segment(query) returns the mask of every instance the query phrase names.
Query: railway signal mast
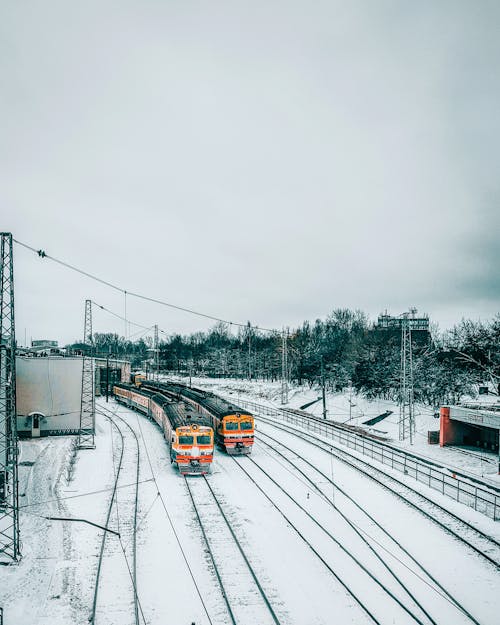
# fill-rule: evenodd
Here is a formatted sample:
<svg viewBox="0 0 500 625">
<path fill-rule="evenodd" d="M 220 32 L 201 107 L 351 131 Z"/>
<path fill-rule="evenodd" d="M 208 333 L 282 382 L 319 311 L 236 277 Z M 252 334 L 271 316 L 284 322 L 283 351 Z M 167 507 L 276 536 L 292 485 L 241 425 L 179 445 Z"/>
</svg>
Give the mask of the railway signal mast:
<svg viewBox="0 0 500 625">
<path fill-rule="evenodd" d="M 399 440 L 403 441 L 409 438 L 412 445 L 414 441 L 415 431 L 414 396 L 413 377 L 412 342 L 412 324 L 411 320 L 415 318 L 416 309 L 412 308 L 409 313 L 404 313 L 401 317 L 401 356 L 400 379 L 400 402 L 399 425 Z"/>
<path fill-rule="evenodd" d="M 13 241 L 11 233 L 0 233 L 1 240 L 0 295 L 0 564 L 10 564 L 18 561 L 20 556 L 18 484 L 18 452 L 16 406 L 15 336 L 13 256 Z"/>
<path fill-rule="evenodd" d="M 84 336 L 84 347 L 82 371 L 82 385 L 79 436 L 78 441 L 79 449 L 95 449 L 94 435 L 95 431 L 95 404 L 94 381 L 93 345 L 92 322 L 92 304 L 91 300 L 85 300 L 85 307 Z"/>
</svg>

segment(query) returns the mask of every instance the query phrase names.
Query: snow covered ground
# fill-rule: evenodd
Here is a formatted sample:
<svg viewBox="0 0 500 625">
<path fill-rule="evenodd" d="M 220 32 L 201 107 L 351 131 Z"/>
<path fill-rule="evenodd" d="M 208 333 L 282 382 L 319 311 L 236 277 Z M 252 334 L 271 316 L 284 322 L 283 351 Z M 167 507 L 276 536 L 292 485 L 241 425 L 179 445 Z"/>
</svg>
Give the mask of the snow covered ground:
<svg viewBox="0 0 500 625">
<path fill-rule="evenodd" d="M 408 441 L 399 441 L 399 428 L 398 424 L 399 408 L 397 404 L 391 401 L 378 399 L 370 401 L 353 393 L 345 392 L 326 395 L 327 417 L 338 422 L 363 427 L 368 431 L 384 436 L 394 445 L 450 466 L 454 466 L 500 485 L 500 477 L 498 473 L 498 456 L 493 452 L 469 449 L 465 450 L 428 444 L 428 431 L 439 431 L 439 419 L 434 416 L 434 411 L 428 406 L 416 405 L 416 436 L 412 446 Z M 240 398 L 280 407 L 281 393 L 281 382 L 253 382 L 240 380 L 193 378 L 192 385 L 235 397 L 236 402 Z M 298 408 L 310 402 L 320 400 L 306 409 L 309 413 L 322 417 L 323 406 L 320 398 L 321 391 L 316 388 L 311 389 L 305 386 L 290 386 L 287 407 Z M 392 411 L 392 414 L 372 427 L 362 425 L 366 421 L 387 411 Z M 499 398 L 487 397 L 484 399 L 490 402 Z M 187 378 L 181 378 L 185 384 Z"/>
<path fill-rule="evenodd" d="M 208 478 L 282 625 L 356 624 L 373 622 L 370 613 L 381 623 L 432 623 L 416 602 L 440 625 L 476 622 L 487 625 L 498 623 L 500 572 L 392 495 L 307 444 L 260 422 L 258 431 L 279 438 L 296 451 L 281 458 L 259 439 L 250 458 L 231 458 L 219 452 L 215 457 L 212 473 Z M 105 413 L 106 403 L 98 400 L 96 449 L 75 452 L 73 436 L 21 442 L 20 484 L 23 558 L 20 564 L 0 570 L 0 605 L 4 607 L 4 625 L 73 625 L 89 622 L 102 530 L 82 523 L 45 520 L 47 516 L 82 518 L 104 525 L 121 442 Z M 137 587 L 141 611 L 138 622 L 154 625 L 223 625 L 231 623 L 184 481 L 170 465 L 167 447 L 157 426 L 142 416 L 110 401 L 107 407 L 125 419 L 137 433 L 140 443 L 140 471 Z M 131 515 L 136 454 L 132 437 L 125 435 L 124 472 L 109 527 L 121 532 L 121 539 L 108 534 L 95 620 L 98 625 L 134 624 L 133 593 L 129 568 L 132 558 Z M 239 601 L 238 624 L 260 624 L 257 608 L 252 608 L 253 591 L 241 566 L 234 567 L 223 524 L 210 507 L 202 477 L 189 480 L 209 521 L 210 537 L 229 593 Z M 369 403 L 353 397 L 328 397 L 329 417 L 340 419 L 358 423 L 394 407 L 385 402 Z M 263 403 L 279 402 L 279 386 L 198 379 L 199 385 Z M 393 540 L 397 539 L 476 620 L 471 619 L 452 605 L 441 590 Z M 426 445 L 426 429 L 437 428 L 437 421 L 429 414 L 417 422 L 423 440 L 414 445 L 425 454 L 444 451 Z M 290 406 L 298 407 L 318 397 L 316 391 L 295 388 L 290 395 Z M 498 536 L 498 524 L 467 508 L 465 514 Z M 374 548 L 412 592 L 411 598 L 373 553 Z M 397 439 L 397 424 L 393 415 L 377 425 Z M 454 454 L 452 459 L 480 471 L 480 459 Z M 306 456 L 314 467 L 294 469 L 290 461 L 298 463 L 297 454 Z M 353 555 L 382 583 L 382 588 L 339 545 Z M 315 471 L 314 466 L 335 480 L 337 489 Z M 352 524 L 361 530 L 372 549 L 355 533 Z M 321 414 L 321 401 L 307 410 Z M 417 615 L 417 622 L 404 608 Z M 390 598 L 384 586 L 398 599 Z M 379 525 L 365 515 L 363 508 Z"/>
</svg>

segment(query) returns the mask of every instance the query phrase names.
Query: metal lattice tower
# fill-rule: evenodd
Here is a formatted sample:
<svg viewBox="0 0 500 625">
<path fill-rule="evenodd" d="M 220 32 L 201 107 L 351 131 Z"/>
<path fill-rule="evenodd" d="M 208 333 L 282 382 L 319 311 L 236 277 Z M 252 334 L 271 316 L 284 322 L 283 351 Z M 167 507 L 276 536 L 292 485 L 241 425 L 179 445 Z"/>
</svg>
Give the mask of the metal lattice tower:
<svg viewBox="0 0 500 625">
<path fill-rule="evenodd" d="M 95 430 L 95 403 L 94 380 L 93 344 L 92 321 L 92 304 L 91 300 L 85 300 L 84 342 L 85 347 L 90 347 L 89 353 L 84 348 L 82 372 L 82 385 L 79 436 L 78 441 L 78 447 L 81 449 L 91 449 L 95 448 L 94 436 Z"/>
<path fill-rule="evenodd" d="M 9 564 L 19 560 L 20 552 L 18 489 L 18 453 L 16 407 L 15 335 L 14 310 L 13 244 L 12 233 L 1 233 L 0 322 L 0 564 Z"/>
<path fill-rule="evenodd" d="M 159 378 L 159 344 L 158 329 L 158 325 L 154 325 L 154 337 L 155 371 L 155 378 L 157 382 Z"/>
<path fill-rule="evenodd" d="M 288 365 L 287 342 L 287 334 L 283 327 L 282 338 L 282 377 L 281 400 L 281 404 L 285 404 L 288 403 Z"/>
<path fill-rule="evenodd" d="M 411 444 L 413 444 L 415 432 L 414 397 L 412 349 L 411 326 L 409 314 L 414 315 L 415 312 L 413 308 L 409 313 L 405 313 L 401 319 L 401 356 L 400 379 L 400 403 L 399 426 L 399 440 L 403 441 L 409 438 Z"/>
</svg>

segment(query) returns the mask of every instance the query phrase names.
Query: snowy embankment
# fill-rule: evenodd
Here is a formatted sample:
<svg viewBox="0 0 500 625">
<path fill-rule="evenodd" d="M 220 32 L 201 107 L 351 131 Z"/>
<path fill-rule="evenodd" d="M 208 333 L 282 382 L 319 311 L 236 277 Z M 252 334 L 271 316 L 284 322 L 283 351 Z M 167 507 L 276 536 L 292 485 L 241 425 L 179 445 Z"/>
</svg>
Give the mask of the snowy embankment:
<svg viewBox="0 0 500 625">
<path fill-rule="evenodd" d="M 209 480 L 282 625 L 329 625 L 333 620 L 352 625 L 371 622 L 367 610 L 383 623 L 413 623 L 406 608 L 427 623 L 419 604 L 441 625 L 472 622 L 446 599 L 433 581 L 393 542 L 395 538 L 483 625 L 496 625 L 500 572 L 412 509 L 366 479 L 302 441 L 261 422 L 258 431 L 280 438 L 297 451 L 288 458 L 296 463 L 299 454 L 309 458 L 311 482 L 258 438 L 251 457 L 234 459 L 217 452 Z M 74 452 L 73 436 L 22 442 L 20 477 L 23 559 L 20 564 L 1 570 L 0 600 L 7 625 L 75 625 L 87 622 L 91 611 L 102 530 L 77 522 L 47 521 L 46 516 L 81 518 L 100 524 L 105 523 L 120 442 L 108 419 L 102 413 L 107 404 L 98 400 L 96 449 Z M 142 416 L 110 401 L 108 407 L 124 418 L 137 433 L 140 443 L 140 470 L 137 583 L 142 623 L 184 625 L 225 625 L 231 622 L 183 479 L 170 464 L 168 448 L 158 427 Z M 134 615 L 129 569 L 132 540 L 129 516 L 134 490 L 135 452 L 126 438 L 125 473 L 109 523 L 110 528 L 121 532 L 123 551 L 117 537 L 108 537 L 96 621 L 97 625 L 133 625 Z M 217 561 L 234 601 L 240 596 L 239 623 L 255 625 L 258 614 L 244 608 L 252 596 L 245 577 L 224 564 L 230 557 L 221 523 L 214 516 L 209 530 Z M 258 402 L 279 402 L 279 388 L 238 382 L 196 380 L 198 384 Z M 351 418 L 361 420 L 385 411 L 386 405 L 365 405 L 351 397 Z M 348 521 L 358 526 L 372 546 L 410 589 L 410 596 L 354 532 Z M 343 545 L 402 603 L 402 607 L 335 544 L 334 538 Z M 317 392 L 292 390 L 290 404 L 297 407 L 317 398 Z M 330 416 L 345 409 L 345 398 L 328 397 Z M 478 514 L 461 507 L 492 530 L 499 525 Z M 347 586 L 347 590 L 314 553 L 314 548 Z M 314 471 L 318 469 L 335 481 L 335 487 Z M 385 531 L 368 519 L 361 509 L 366 509 Z M 321 402 L 309 409 L 321 414 Z M 192 478 L 196 488 L 202 478 Z M 347 495 L 357 499 L 359 509 Z"/>
<path fill-rule="evenodd" d="M 337 422 L 362 427 L 368 431 L 387 438 L 392 444 L 447 466 L 452 466 L 500 485 L 500 477 L 498 473 L 498 458 L 495 453 L 481 450 L 465 450 L 428 444 L 428 431 L 439 431 L 439 419 L 434 416 L 434 412 L 430 407 L 419 404 L 416 407 L 416 435 L 412 445 L 409 440 L 399 442 L 399 405 L 391 401 L 378 399 L 372 401 L 347 391 L 343 393 L 326 394 L 327 417 Z M 192 378 L 192 385 L 233 397 L 235 402 L 240 398 L 275 407 L 281 407 L 281 383 L 256 381 L 203 378 Z M 306 411 L 318 417 L 322 416 L 323 406 L 318 388 L 311 389 L 307 386 L 293 386 L 289 390 L 287 407 L 298 408 L 317 399 Z M 391 410 L 392 414 L 372 427 L 364 425 L 365 421 Z M 182 382 L 186 383 L 186 378 L 179 378 Z"/>
</svg>

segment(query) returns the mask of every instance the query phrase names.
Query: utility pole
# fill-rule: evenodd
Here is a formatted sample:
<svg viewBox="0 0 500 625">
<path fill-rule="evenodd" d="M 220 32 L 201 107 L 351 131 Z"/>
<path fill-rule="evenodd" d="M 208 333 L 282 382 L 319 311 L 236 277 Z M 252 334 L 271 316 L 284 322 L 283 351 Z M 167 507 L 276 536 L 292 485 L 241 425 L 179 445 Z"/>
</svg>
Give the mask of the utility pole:
<svg viewBox="0 0 500 625">
<path fill-rule="evenodd" d="M 159 346 L 158 329 L 158 325 L 154 325 L 154 349 L 155 367 L 155 371 L 156 371 L 154 379 L 158 382 L 159 376 Z"/>
<path fill-rule="evenodd" d="M 12 233 L 1 233 L 0 254 L 1 258 L 0 275 L 0 564 L 10 564 L 19 560 L 20 550 L 18 484 L 18 450 L 16 404 L 15 327 L 14 302 L 13 247 Z"/>
<path fill-rule="evenodd" d="M 414 317 L 416 310 L 412 308 L 409 313 L 404 313 L 401 317 L 401 354 L 400 377 L 400 403 L 399 426 L 399 440 L 403 441 L 409 438 L 411 444 L 413 444 L 415 432 L 414 397 L 412 349 L 411 324 L 410 314 Z"/>
<path fill-rule="evenodd" d="M 108 403 L 109 397 L 109 356 L 110 358 L 109 352 L 106 357 L 106 403 Z"/>
<path fill-rule="evenodd" d="M 323 354 L 321 357 L 321 379 L 322 393 L 323 415 L 323 419 L 326 419 L 327 417 L 326 401 L 325 382 L 324 366 L 323 359 Z"/>
<path fill-rule="evenodd" d="M 82 369 L 82 384 L 81 399 L 80 422 L 78 442 L 79 449 L 95 449 L 94 437 L 95 431 L 95 403 L 94 380 L 93 344 L 92 321 L 92 304 L 91 300 L 85 300 L 85 307 L 84 334 L 84 349 Z M 90 353 L 87 354 L 87 346 Z"/>
<path fill-rule="evenodd" d="M 251 360 L 251 325 L 249 320 L 247 324 L 248 332 L 248 378 L 250 381 L 252 377 Z"/>
<path fill-rule="evenodd" d="M 285 329 L 283 327 L 282 336 L 282 377 L 281 400 L 281 404 L 288 404 L 288 367 L 287 344 L 287 333 L 285 333 Z"/>
</svg>

